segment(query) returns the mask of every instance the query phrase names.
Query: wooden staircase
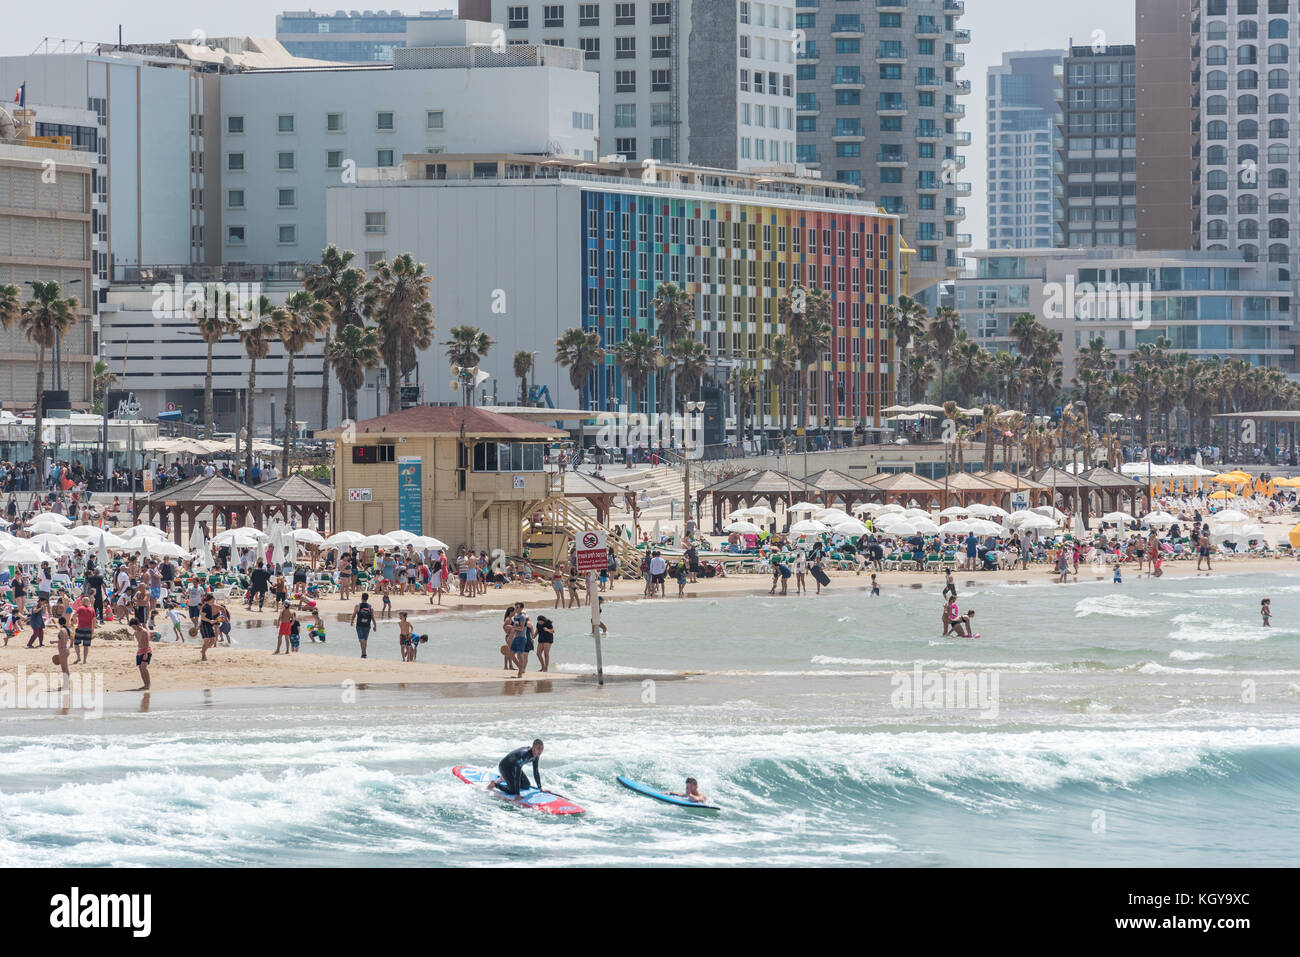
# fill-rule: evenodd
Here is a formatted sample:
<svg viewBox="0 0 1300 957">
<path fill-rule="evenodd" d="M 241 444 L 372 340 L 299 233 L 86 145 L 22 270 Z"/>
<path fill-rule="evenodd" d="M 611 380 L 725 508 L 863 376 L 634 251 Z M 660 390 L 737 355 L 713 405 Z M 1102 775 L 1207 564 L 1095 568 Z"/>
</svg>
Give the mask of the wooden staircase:
<svg viewBox="0 0 1300 957">
<path fill-rule="evenodd" d="M 566 529 L 571 539 L 584 531 L 600 530 L 606 533 L 607 542 L 614 550 L 620 573 L 623 577 L 640 578 L 642 553 L 607 527 L 573 504 L 571 500 L 561 496 L 553 496 L 548 498 L 529 503 L 525 509 L 523 525 L 523 539 L 527 541 L 535 524 L 545 527 Z M 533 515 L 541 514 L 540 522 L 534 522 Z M 556 562 L 562 566 L 564 562 Z"/>
</svg>

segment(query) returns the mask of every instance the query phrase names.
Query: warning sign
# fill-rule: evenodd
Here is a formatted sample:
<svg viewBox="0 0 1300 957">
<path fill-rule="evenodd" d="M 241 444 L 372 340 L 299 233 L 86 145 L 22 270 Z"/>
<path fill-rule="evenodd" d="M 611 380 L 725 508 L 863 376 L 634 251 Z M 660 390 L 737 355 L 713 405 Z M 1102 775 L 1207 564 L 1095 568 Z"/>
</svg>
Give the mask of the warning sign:
<svg viewBox="0 0 1300 957">
<path fill-rule="evenodd" d="M 580 572 L 599 571 L 607 566 L 607 549 L 606 534 L 604 530 L 593 531 L 589 530 L 580 532 L 577 537 L 576 550 L 577 570 Z"/>
</svg>

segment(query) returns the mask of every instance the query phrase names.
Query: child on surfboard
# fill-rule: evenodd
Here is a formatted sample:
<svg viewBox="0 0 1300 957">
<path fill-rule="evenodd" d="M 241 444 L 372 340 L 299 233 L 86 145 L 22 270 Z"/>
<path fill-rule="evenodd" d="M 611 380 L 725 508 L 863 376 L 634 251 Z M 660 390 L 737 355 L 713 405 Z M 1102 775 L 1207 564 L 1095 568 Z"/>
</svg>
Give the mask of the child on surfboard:
<svg viewBox="0 0 1300 957">
<path fill-rule="evenodd" d="M 685 781 L 685 793 L 671 792 L 664 792 L 670 796 L 683 798 L 699 804 L 705 804 L 709 803 L 708 798 L 699 791 L 698 784 L 695 778 L 689 776 Z"/>
</svg>

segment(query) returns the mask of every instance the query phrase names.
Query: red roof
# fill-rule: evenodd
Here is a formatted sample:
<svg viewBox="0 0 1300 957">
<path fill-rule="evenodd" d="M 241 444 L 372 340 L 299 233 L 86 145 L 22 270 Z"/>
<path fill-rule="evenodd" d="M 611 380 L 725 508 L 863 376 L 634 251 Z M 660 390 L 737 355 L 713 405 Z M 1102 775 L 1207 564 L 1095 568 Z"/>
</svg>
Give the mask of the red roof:
<svg viewBox="0 0 1300 957">
<path fill-rule="evenodd" d="M 418 406 L 385 415 L 356 422 L 356 436 L 384 434 L 401 435 L 459 435 L 463 428 L 466 435 L 485 438 L 526 439 L 561 439 L 569 437 L 566 431 L 508 415 L 491 412 L 475 407 L 449 406 Z M 336 428 L 316 433 L 320 437 L 341 438 L 341 430 Z"/>
</svg>

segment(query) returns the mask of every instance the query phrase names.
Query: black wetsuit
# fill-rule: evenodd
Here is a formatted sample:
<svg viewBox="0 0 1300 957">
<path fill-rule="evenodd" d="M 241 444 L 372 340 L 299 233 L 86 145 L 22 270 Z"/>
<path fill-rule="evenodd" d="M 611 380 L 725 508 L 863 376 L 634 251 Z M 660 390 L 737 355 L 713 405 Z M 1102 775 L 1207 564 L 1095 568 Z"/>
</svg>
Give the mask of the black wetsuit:
<svg viewBox="0 0 1300 957">
<path fill-rule="evenodd" d="M 538 765 L 538 758 L 533 754 L 531 745 L 516 749 L 503 758 L 499 764 L 502 781 L 497 784 L 497 788 L 504 793 L 514 795 L 531 786 L 527 775 L 524 770 L 524 765 L 531 761 L 536 787 L 539 791 L 542 787 Z"/>
</svg>

